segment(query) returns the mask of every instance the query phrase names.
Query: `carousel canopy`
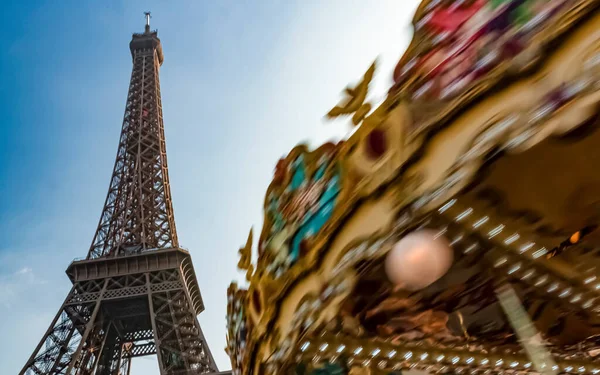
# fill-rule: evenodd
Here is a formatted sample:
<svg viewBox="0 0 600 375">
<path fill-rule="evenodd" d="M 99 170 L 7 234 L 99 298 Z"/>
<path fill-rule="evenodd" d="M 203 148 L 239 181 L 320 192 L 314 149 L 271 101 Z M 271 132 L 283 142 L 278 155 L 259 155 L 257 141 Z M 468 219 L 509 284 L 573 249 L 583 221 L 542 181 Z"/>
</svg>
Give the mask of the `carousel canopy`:
<svg viewBox="0 0 600 375">
<path fill-rule="evenodd" d="M 375 108 L 365 99 L 377 65 L 373 64 L 358 83 L 347 88 L 344 99 L 327 114 L 331 117 L 349 115 L 357 129 L 345 142 L 324 144 L 314 151 L 300 145 L 279 161 L 264 201 L 265 222 L 258 236 L 257 261 L 252 263 L 253 232 L 240 250 L 239 268 L 246 271 L 248 288 L 232 284 L 228 291 L 228 350 L 235 374 L 390 374 L 410 368 L 430 372 L 581 374 L 600 373 L 600 178 L 600 124 L 597 111 L 600 100 L 600 0 L 433 0 L 423 2 L 414 16 L 414 39 L 394 70 L 394 82 L 384 102 Z"/>
</svg>

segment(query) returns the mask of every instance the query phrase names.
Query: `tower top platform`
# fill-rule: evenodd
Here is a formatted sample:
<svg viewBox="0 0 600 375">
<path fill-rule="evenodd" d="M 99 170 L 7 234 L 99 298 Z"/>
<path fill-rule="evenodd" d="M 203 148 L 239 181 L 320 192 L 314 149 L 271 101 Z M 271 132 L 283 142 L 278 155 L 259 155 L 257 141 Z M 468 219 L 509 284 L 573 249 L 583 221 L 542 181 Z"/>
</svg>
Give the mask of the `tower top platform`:
<svg viewBox="0 0 600 375">
<path fill-rule="evenodd" d="M 156 49 L 158 54 L 159 62 L 162 66 L 164 60 L 164 56 L 160 39 L 158 37 L 158 33 L 156 29 L 151 31 L 150 26 L 150 12 L 145 12 L 146 17 L 146 21 L 145 30 L 143 33 L 135 33 L 132 35 L 132 39 L 130 43 L 130 48 L 133 59 L 136 51 L 149 50 Z"/>
</svg>

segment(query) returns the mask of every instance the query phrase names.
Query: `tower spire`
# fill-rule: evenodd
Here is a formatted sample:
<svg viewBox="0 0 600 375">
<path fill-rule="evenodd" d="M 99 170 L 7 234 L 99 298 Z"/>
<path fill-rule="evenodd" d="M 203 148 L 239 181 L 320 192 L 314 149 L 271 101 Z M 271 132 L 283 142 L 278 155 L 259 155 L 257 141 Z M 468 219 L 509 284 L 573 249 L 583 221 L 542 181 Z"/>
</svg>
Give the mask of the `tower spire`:
<svg viewBox="0 0 600 375">
<path fill-rule="evenodd" d="M 146 21 L 145 28 L 145 32 L 148 33 L 150 32 L 150 26 L 151 12 L 147 11 L 148 12 L 144 12 L 145 17 Z"/>
<path fill-rule="evenodd" d="M 159 80 L 159 69 L 164 57 L 160 40 L 155 32 L 149 32 L 150 13 L 146 12 L 146 32 L 142 34 L 134 34 L 130 43 L 130 49 L 133 60 L 133 67 L 117 156 L 105 205 L 100 218 L 99 225 L 88 255 L 89 260 L 99 257 L 129 255 L 152 249 L 178 247 L 178 243 L 170 192 Z"/>
</svg>

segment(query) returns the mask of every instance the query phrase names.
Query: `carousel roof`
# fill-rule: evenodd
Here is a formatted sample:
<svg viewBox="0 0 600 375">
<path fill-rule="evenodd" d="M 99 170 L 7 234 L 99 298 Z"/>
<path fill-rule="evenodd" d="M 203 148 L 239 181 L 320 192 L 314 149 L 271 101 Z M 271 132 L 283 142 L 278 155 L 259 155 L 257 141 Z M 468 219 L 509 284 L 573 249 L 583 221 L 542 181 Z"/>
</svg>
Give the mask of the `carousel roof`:
<svg viewBox="0 0 600 375">
<path fill-rule="evenodd" d="M 413 367 L 440 372 L 480 372 L 597 374 L 600 370 L 600 231 L 596 230 L 600 224 L 600 131 L 597 108 L 600 101 L 600 0 L 497 0 L 441 1 L 424 1 L 415 13 L 415 38 L 394 71 L 394 83 L 383 103 L 375 109 L 366 100 L 376 65 L 372 65 L 357 84 L 346 89 L 346 98 L 328 113 L 330 117 L 349 115 L 357 129 L 345 142 L 325 144 L 314 151 L 300 145 L 279 161 L 264 201 L 264 224 L 258 238 L 257 261 L 252 263 L 253 232 L 240 252 L 239 268 L 246 271 L 248 288 L 232 284 L 228 292 L 228 353 L 232 360 L 234 374 L 295 373 L 345 374 L 349 372 L 382 374 Z M 421 254 L 432 266 L 402 254 L 400 264 L 390 261 L 391 253 L 400 254 L 399 244 L 413 233 L 430 233 L 433 241 L 445 242 L 452 263 L 438 278 L 434 265 L 441 262 L 440 254 Z M 405 271 L 399 277 L 430 280 L 417 288 L 391 278 L 390 264 Z"/>
</svg>

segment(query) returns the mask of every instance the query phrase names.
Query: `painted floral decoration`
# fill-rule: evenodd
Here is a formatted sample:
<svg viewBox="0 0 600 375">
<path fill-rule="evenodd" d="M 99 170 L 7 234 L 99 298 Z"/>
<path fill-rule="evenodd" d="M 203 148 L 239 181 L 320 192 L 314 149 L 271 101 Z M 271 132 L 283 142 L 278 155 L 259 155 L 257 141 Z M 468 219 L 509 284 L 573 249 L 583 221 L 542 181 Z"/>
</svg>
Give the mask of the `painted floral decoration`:
<svg viewBox="0 0 600 375">
<path fill-rule="evenodd" d="M 397 66 L 394 77 L 398 85 L 407 80 L 418 76 L 411 90 L 414 99 L 450 99 L 470 88 L 479 79 L 501 63 L 508 61 L 527 64 L 537 55 L 532 42 L 534 36 L 550 24 L 569 1 L 565 0 L 456 0 L 440 2 L 426 13 L 416 25 L 417 33 L 424 34 L 421 50 L 406 63 L 402 62 Z"/>
<path fill-rule="evenodd" d="M 246 317 L 245 304 L 247 294 L 247 290 L 238 289 L 237 284 L 232 283 L 228 289 L 227 328 L 227 346 L 226 351 L 232 361 L 233 367 L 233 374 L 240 374 L 245 362 L 247 343 L 250 331 L 250 327 Z"/>
<path fill-rule="evenodd" d="M 266 270 L 278 277 L 301 257 L 310 245 L 311 240 L 318 234 L 331 217 L 340 188 L 339 183 L 339 172 L 336 166 L 332 163 L 330 154 L 324 154 L 316 162 L 315 168 L 308 168 L 304 155 L 300 154 L 289 165 L 281 160 L 275 174 L 275 182 L 284 182 L 283 189 L 272 191 L 267 200 L 266 214 L 271 225 L 264 247 L 269 254 L 271 261 Z"/>
</svg>

